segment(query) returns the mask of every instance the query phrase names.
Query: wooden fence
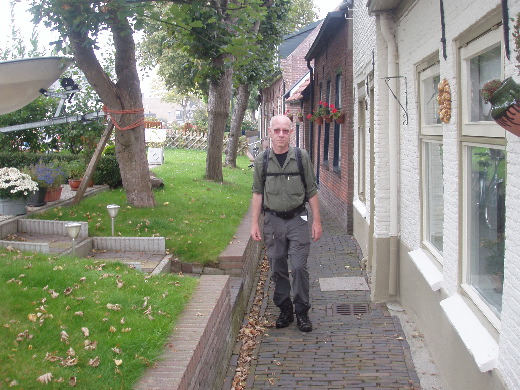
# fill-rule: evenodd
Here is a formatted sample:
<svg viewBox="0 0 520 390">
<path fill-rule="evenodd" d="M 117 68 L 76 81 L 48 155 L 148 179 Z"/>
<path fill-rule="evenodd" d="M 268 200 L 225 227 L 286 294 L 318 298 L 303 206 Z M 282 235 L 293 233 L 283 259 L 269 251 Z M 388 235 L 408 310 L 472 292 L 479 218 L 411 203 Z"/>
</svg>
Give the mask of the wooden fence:
<svg viewBox="0 0 520 390">
<path fill-rule="evenodd" d="M 182 131 L 168 130 L 166 136 L 165 147 L 170 148 L 179 148 L 193 150 L 206 150 L 208 145 L 208 140 L 207 133 L 203 132 L 191 131 Z"/>
<path fill-rule="evenodd" d="M 167 130 L 164 147 L 169 148 L 179 148 L 193 150 L 207 150 L 208 144 L 208 135 L 204 132 L 178 130 L 180 131 L 172 130 Z M 247 141 L 246 137 L 242 136 L 239 141 L 238 151 L 238 155 L 245 155 L 247 148 Z M 226 133 L 224 140 L 224 151 L 227 146 L 228 140 L 228 133 Z"/>
</svg>

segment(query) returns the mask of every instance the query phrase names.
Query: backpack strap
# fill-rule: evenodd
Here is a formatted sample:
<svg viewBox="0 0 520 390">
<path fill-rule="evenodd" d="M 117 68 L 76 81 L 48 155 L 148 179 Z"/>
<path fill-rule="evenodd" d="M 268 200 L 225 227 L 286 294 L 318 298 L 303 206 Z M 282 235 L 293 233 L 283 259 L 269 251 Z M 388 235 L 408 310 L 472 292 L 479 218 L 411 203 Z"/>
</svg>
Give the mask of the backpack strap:
<svg viewBox="0 0 520 390">
<path fill-rule="evenodd" d="M 307 195 L 306 197 L 307 189 L 307 185 L 305 177 L 305 174 L 302 161 L 301 149 L 299 147 L 295 147 L 296 155 L 297 162 L 300 176 L 304 187 L 305 193 L 305 202 L 307 199 Z"/>
</svg>

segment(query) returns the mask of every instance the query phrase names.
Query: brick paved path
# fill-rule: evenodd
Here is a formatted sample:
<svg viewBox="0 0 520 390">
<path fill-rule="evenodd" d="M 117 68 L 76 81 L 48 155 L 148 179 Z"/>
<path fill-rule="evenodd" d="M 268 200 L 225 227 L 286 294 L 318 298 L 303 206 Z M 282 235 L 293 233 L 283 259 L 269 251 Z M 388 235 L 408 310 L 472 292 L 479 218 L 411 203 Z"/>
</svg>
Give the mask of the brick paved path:
<svg viewBox="0 0 520 390">
<path fill-rule="evenodd" d="M 306 389 L 348 389 L 353 390 L 398 389 L 420 389 L 419 380 L 414 369 L 409 348 L 398 319 L 390 315 L 385 305 L 370 303 L 370 291 L 321 291 L 319 278 L 340 277 L 359 277 L 365 274 L 360 267 L 358 249 L 354 241 L 331 217 L 326 210 L 322 210 L 324 234 L 320 241 L 312 245 L 308 263 L 311 280 L 311 308 L 310 316 L 315 329 L 309 333 L 301 333 L 296 326 L 296 321 L 284 329 L 268 329 L 256 351 L 247 383 L 246 389 L 264 389 L 283 388 L 287 390 Z M 266 282 L 267 296 L 263 302 L 266 318 L 274 322 L 279 312 L 272 301 L 273 285 Z M 353 307 L 360 310 L 355 316 L 343 310 Z M 229 390 L 229 381 L 226 382 L 224 390 Z M 229 372 L 234 370 L 232 363 Z M 235 355 L 232 362 L 237 360 Z"/>
</svg>

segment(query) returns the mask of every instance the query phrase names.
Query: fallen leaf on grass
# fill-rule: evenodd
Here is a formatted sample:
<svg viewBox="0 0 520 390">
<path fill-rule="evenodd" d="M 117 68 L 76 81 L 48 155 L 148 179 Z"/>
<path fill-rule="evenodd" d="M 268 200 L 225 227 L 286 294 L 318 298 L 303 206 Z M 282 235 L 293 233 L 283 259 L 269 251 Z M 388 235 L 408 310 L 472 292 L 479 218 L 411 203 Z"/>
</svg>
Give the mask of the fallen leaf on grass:
<svg viewBox="0 0 520 390">
<path fill-rule="evenodd" d="M 118 311 L 121 310 L 121 306 L 118 304 L 113 304 L 109 303 L 106 305 L 107 309 L 112 310 Z"/>
<path fill-rule="evenodd" d="M 95 341 L 85 340 L 84 345 L 85 345 L 84 349 L 89 350 L 95 350 L 97 347 L 97 343 L 99 342 Z"/>
<path fill-rule="evenodd" d="M 61 365 L 65 367 L 75 366 L 78 362 L 78 358 L 76 357 L 69 356 L 61 362 Z"/>
<path fill-rule="evenodd" d="M 85 337 L 89 337 L 89 329 L 86 327 L 82 327 L 81 330 Z"/>
<path fill-rule="evenodd" d="M 58 297 L 59 295 L 60 294 L 56 292 L 52 289 L 48 291 L 52 298 L 54 299 Z"/>
<path fill-rule="evenodd" d="M 37 380 L 38 382 L 46 384 L 51 381 L 53 376 L 52 375 L 51 373 L 47 373 L 38 377 Z"/>
<path fill-rule="evenodd" d="M 67 355 L 70 356 L 74 356 L 76 355 L 75 351 L 72 347 L 67 351 Z"/>
<path fill-rule="evenodd" d="M 77 381 L 76 377 L 70 377 L 69 380 L 69 384 L 71 387 L 75 387 L 77 382 Z"/>
<path fill-rule="evenodd" d="M 61 358 L 57 356 L 51 354 L 47 352 L 45 357 L 44 360 L 52 362 L 57 362 L 55 361 L 61 360 Z"/>
<path fill-rule="evenodd" d="M 75 312 L 74 315 L 78 316 L 82 316 L 81 317 L 85 314 L 81 311 L 77 311 L 79 312 Z"/>
<path fill-rule="evenodd" d="M 69 337 L 66 331 L 61 331 L 60 336 L 61 334 L 61 340 L 62 342 L 66 342 L 68 345 L 68 337 Z"/>
<path fill-rule="evenodd" d="M 119 354 L 121 353 L 121 349 L 116 347 L 115 347 L 111 349 L 114 353 Z"/>
<path fill-rule="evenodd" d="M 98 367 L 100 363 L 100 359 L 97 355 L 94 359 L 90 359 L 88 365 L 94 367 Z"/>
<path fill-rule="evenodd" d="M 118 359 L 114 359 L 114 361 L 116 365 L 116 366 L 120 366 L 123 362 L 122 360 Z"/>
<path fill-rule="evenodd" d="M 31 314 L 28 314 L 28 319 L 32 322 L 36 322 L 37 318 L 37 315 L 33 313 L 29 313 Z"/>
</svg>

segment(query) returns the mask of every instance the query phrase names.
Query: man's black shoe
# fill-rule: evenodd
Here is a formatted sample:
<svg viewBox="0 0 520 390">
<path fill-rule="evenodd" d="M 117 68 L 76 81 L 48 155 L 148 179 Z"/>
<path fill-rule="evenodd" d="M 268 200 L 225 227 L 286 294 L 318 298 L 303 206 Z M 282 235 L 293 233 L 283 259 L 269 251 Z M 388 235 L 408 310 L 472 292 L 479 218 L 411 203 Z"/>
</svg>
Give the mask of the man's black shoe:
<svg viewBox="0 0 520 390">
<path fill-rule="evenodd" d="M 283 328 L 289 326 L 290 323 L 294 321 L 293 309 L 292 306 L 281 308 L 280 307 L 281 312 L 276 322 L 276 328 Z"/>
<path fill-rule="evenodd" d="M 300 331 L 304 332 L 308 332 L 312 331 L 312 324 L 307 314 L 303 314 L 296 314 L 297 320 L 297 325 Z"/>
</svg>

